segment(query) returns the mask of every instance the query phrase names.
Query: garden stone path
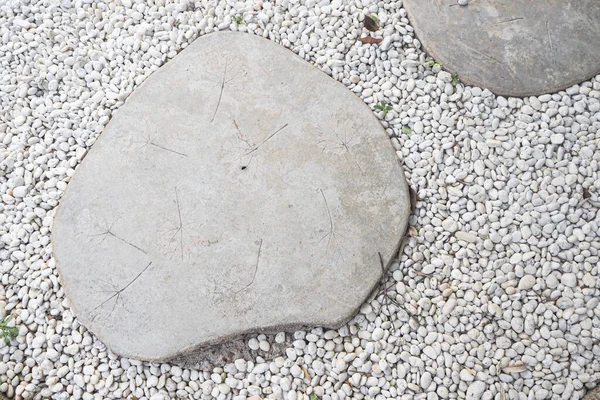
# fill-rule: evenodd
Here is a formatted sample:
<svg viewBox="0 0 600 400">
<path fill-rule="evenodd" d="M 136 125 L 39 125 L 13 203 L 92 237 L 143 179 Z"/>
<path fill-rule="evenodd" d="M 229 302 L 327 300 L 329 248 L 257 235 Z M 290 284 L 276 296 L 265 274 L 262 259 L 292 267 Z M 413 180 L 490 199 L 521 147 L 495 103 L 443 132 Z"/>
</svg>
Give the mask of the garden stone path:
<svg viewBox="0 0 600 400">
<path fill-rule="evenodd" d="M 377 285 L 384 269 L 394 258 L 406 229 L 411 206 L 404 174 L 387 134 L 371 110 L 346 88 L 284 48 L 268 40 L 246 34 L 229 32 L 201 37 L 145 81 L 119 109 L 75 173 L 58 208 L 53 228 L 53 249 L 66 294 L 79 320 L 113 351 L 124 356 L 146 360 L 167 360 L 249 332 L 290 330 L 308 326 L 337 327 L 349 320 Z"/>
<path fill-rule="evenodd" d="M 556 92 L 594 76 L 600 72 L 600 2 L 596 0 L 547 0 L 541 1 L 519 0 L 470 0 L 466 6 L 459 6 L 456 0 L 405 0 L 404 5 L 417 36 L 429 54 L 451 72 L 456 74 L 466 84 L 487 88 L 498 95 L 525 96 Z"/>
</svg>

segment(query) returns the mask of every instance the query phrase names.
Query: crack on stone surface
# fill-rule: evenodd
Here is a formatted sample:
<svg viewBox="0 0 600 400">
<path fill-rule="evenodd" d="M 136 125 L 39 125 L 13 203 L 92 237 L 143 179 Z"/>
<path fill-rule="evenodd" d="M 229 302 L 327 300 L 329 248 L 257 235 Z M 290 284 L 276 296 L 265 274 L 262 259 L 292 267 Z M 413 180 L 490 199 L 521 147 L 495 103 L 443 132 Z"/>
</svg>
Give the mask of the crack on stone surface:
<svg viewBox="0 0 600 400">
<path fill-rule="evenodd" d="M 123 292 L 133 284 L 137 280 L 141 277 L 144 272 L 146 272 L 153 262 L 151 260 L 146 267 L 142 270 L 130 281 L 125 286 L 118 290 L 112 295 L 93 309 L 92 313 L 96 312 L 97 310 L 113 299 L 116 299 L 110 312 L 106 318 L 110 317 L 114 311 L 120 299 L 123 305 L 124 303 L 122 296 Z M 92 317 L 93 322 L 96 319 L 97 315 Z"/>
</svg>

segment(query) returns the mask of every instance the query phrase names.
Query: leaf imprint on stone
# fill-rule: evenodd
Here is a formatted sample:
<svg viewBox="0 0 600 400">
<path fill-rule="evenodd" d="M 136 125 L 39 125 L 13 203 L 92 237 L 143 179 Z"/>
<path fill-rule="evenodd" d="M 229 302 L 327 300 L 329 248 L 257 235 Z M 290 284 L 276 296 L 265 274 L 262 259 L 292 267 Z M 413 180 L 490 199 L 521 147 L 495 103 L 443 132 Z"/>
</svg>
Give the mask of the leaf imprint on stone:
<svg viewBox="0 0 600 400">
<path fill-rule="evenodd" d="M 327 214 L 326 227 L 318 230 L 322 235 L 317 241 L 316 245 L 323 250 L 326 257 L 337 256 L 339 259 L 344 260 L 344 251 L 347 250 L 341 241 L 348 239 L 340 231 L 340 227 L 344 223 L 337 221 L 335 221 L 327 198 L 323 189 L 318 189 L 323 201 L 324 207 Z"/>
<path fill-rule="evenodd" d="M 157 127 L 152 128 L 152 126 L 148 118 L 144 119 L 146 127 L 142 134 L 142 140 L 135 140 L 132 142 L 139 145 L 138 149 L 142 149 L 151 148 L 160 151 L 162 151 L 183 157 L 187 157 L 187 154 L 165 146 L 159 143 L 158 140 Z"/>
<path fill-rule="evenodd" d="M 163 232 L 168 240 L 165 249 L 167 256 L 172 259 L 175 257 L 183 261 L 192 257 L 191 252 L 195 249 L 196 243 L 201 242 L 200 238 L 201 236 L 198 230 L 204 224 L 192 224 L 190 218 L 185 218 L 182 214 L 182 204 L 178 188 L 174 186 L 174 208 L 170 214 L 176 217 L 166 224 L 170 227 Z"/>
<path fill-rule="evenodd" d="M 288 123 L 284 124 L 274 131 L 266 135 L 260 141 L 255 141 L 244 132 L 241 129 L 236 120 L 231 120 L 235 128 L 234 134 L 237 140 L 236 145 L 230 145 L 232 150 L 224 152 L 225 157 L 231 162 L 236 162 L 240 171 L 246 171 L 255 162 L 256 166 L 255 173 L 258 168 L 258 151 L 261 147 L 274 138 L 288 127 Z"/>
<path fill-rule="evenodd" d="M 224 67 L 222 76 L 218 84 L 219 86 L 219 90 L 218 99 L 213 113 L 210 122 L 214 122 L 222 102 L 224 92 L 227 84 L 233 81 L 238 75 L 240 71 L 240 68 L 231 68 L 230 62 L 227 56 L 225 56 L 224 63 Z"/>
<path fill-rule="evenodd" d="M 237 311 L 242 313 L 250 307 L 244 292 L 252 286 L 255 282 L 258 271 L 259 271 L 263 245 L 263 238 L 255 242 L 258 246 L 255 262 L 251 266 L 252 270 L 252 274 L 249 280 L 244 281 L 247 275 L 246 266 L 241 268 L 235 267 L 228 271 L 219 281 L 211 278 L 211 284 L 213 288 L 212 295 L 212 301 L 214 305 L 220 305 L 227 302 L 238 304 Z"/>
<path fill-rule="evenodd" d="M 115 290 L 113 294 L 97 306 L 92 310 L 92 320 L 96 320 L 99 315 L 95 312 L 104 306 L 108 303 L 114 300 L 112 307 L 106 318 L 108 318 L 112 315 L 120 300 L 122 305 L 124 305 L 123 292 L 132 285 L 135 281 L 139 279 L 144 272 L 153 264 L 150 261 L 135 277 L 124 286 L 122 288 Z"/>
<path fill-rule="evenodd" d="M 360 142 L 360 137 L 356 132 L 348 131 L 341 133 L 332 128 L 325 131 L 327 132 L 319 131 L 319 137 L 318 144 L 322 151 L 328 154 L 339 156 L 344 156 L 349 157 L 356 166 L 361 174 L 364 173 L 363 169 L 354 156 L 351 148 L 358 145 Z"/>
<path fill-rule="evenodd" d="M 145 254 L 147 254 L 147 251 L 134 244 L 128 240 L 116 234 L 113 230 L 114 222 L 106 228 L 104 228 L 102 232 L 94 234 L 89 235 L 91 239 L 90 243 L 92 247 L 96 247 L 101 245 L 108 238 L 112 238 Z M 96 243 L 92 243 L 94 239 L 98 239 Z"/>
</svg>

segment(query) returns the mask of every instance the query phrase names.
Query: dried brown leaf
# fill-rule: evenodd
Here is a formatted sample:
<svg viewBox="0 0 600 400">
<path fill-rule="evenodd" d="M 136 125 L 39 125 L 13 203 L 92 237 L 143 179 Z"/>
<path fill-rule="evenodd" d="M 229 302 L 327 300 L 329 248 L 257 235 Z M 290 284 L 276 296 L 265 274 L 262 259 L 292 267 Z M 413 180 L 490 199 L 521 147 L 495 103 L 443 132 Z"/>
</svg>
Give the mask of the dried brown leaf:
<svg viewBox="0 0 600 400">
<path fill-rule="evenodd" d="M 359 39 L 362 43 L 366 43 L 377 44 L 381 42 L 383 40 L 380 38 L 375 38 L 370 36 L 366 36 Z"/>
</svg>

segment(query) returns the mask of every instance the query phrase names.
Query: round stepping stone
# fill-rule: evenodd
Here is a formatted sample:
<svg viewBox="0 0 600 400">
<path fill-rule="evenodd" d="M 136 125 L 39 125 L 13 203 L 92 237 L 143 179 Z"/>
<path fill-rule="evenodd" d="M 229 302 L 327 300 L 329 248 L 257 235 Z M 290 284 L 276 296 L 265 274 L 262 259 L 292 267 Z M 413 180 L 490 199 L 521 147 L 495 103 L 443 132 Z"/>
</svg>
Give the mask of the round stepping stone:
<svg viewBox="0 0 600 400">
<path fill-rule="evenodd" d="M 460 6 L 456 0 L 405 0 L 404 4 L 413 27 L 427 52 L 448 70 L 456 74 L 466 84 L 487 88 L 496 94 L 512 96 L 525 96 L 556 92 L 600 74 L 600 3 L 596 0 L 534 1 L 526 0 L 469 0 L 466 6 Z"/>
<path fill-rule="evenodd" d="M 117 354 L 147 360 L 166 360 L 248 332 L 285 330 L 308 326 L 336 327 L 348 321 L 377 285 L 384 265 L 394 257 L 407 227 L 410 205 L 404 174 L 387 135 L 369 108 L 346 88 L 284 48 L 265 39 L 242 33 L 219 33 L 200 38 L 146 80 L 114 116 L 76 172 L 61 201 L 53 227 L 53 245 L 59 271 L 70 303 L 80 321 Z"/>
</svg>

